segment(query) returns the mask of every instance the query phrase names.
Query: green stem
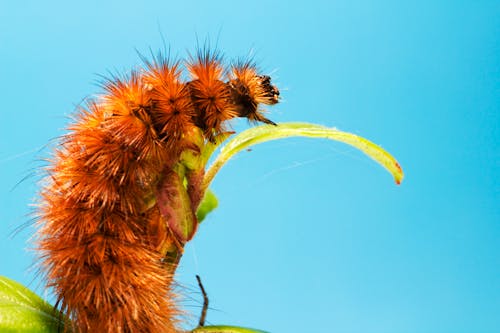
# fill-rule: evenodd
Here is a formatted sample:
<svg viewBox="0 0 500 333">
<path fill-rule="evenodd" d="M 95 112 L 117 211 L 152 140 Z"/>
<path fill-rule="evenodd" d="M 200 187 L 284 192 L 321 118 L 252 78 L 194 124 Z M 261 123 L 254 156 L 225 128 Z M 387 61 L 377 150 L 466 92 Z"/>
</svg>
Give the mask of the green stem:
<svg viewBox="0 0 500 333">
<path fill-rule="evenodd" d="M 246 130 L 230 140 L 224 147 L 222 147 L 219 154 L 205 174 L 203 189 L 208 188 L 215 176 L 219 171 L 229 160 L 233 156 L 237 153 L 252 146 L 268 141 L 291 137 L 300 137 L 323 138 L 329 139 L 345 143 L 357 148 L 380 164 L 392 174 L 396 183 L 400 184 L 404 176 L 403 172 L 398 162 L 389 153 L 379 146 L 368 140 L 356 135 L 349 133 L 340 131 L 334 128 L 328 128 L 323 126 L 305 123 L 282 123 L 277 126 L 264 125 L 251 128 Z"/>
</svg>

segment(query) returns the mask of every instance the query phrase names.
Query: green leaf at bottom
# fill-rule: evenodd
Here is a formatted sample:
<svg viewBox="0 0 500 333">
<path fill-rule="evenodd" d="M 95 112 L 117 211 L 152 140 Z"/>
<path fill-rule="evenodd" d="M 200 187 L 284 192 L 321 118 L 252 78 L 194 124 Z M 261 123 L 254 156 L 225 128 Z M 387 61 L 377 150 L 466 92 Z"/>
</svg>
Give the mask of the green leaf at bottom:
<svg viewBox="0 0 500 333">
<path fill-rule="evenodd" d="M 207 326 L 199 327 L 193 330 L 192 333 L 267 333 L 267 332 L 260 330 L 253 329 L 233 326 L 219 325 L 215 325 L 217 326 Z"/>
<path fill-rule="evenodd" d="M 42 299 L 36 294 L 21 284 L 5 277 L 0 276 L 0 332 L 45 333 L 55 333 L 64 331 L 64 316 L 47 302 Z"/>
</svg>

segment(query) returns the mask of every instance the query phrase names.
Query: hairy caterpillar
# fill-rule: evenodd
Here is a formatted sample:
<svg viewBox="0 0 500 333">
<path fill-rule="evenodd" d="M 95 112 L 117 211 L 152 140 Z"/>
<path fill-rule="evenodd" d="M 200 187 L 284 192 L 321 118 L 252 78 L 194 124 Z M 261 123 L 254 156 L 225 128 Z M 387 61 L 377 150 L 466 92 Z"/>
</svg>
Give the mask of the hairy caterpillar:
<svg viewBox="0 0 500 333">
<path fill-rule="evenodd" d="M 203 195 L 201 184 L 204 170 L 190 167 L 184 160 L 185 153 L 198 155 L 203 142 L 210 142 L 226 132 L 226 121 L 236 117 L 245 117 L 252 121 L 274 124 L 263 115 L 260 104 L 272 105 L 278 102 L 279 92 L 267 76 L 259 74 L 252 62 L 240 62 L 225 70 L 216 52 L 201 51 L 186 64 L 191 79 L 186 82 L 181 79 L 181 63 L 160 54 L 149 61 L 145 59 L 143 68 L 122 77 L 115 77 L 103 83 L 104 93 L 97 98 L 87 100 L 86 106 L 81 108 L 50 160 L 37 209 L 38 227 L 36 242 L 41 271 L 55 293 L 59 307 L 72 318 L 75 332 L 176 332 L 178 323 L 176 317 L 179 313 L 171 286 L 175 269 L 184 245 L 196 231 L 196 209 Z"/>
</svg>

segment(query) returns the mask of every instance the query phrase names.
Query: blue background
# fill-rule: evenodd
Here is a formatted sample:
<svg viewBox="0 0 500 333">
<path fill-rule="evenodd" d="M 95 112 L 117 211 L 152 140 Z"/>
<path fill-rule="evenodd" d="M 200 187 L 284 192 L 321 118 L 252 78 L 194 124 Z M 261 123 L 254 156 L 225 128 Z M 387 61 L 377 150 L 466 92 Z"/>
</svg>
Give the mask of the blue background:
<svg viewBox="0 0 500 333">
<path fill-rule="evenodd" d="M 238 156 L 221 171 L 213 185 L 221 206 L 202 224 L 193 242 L 188 245 L 178 276 L 189 328 L 196 324 L 202 299 L 193 276 L 200 273 L 211 300 L 208 322 L 248 326 L 278 332 L 500 332 L 500 183 L 499 115 L 500 99 L 500 5 L 498 1 L 378 1 L 346 0 L 324 1 L 122 1 L 4 1 L 0 2 L 0 274 L 20 281 L 45 294 L 31 267 L 33 255 L 27 250 L 32 229 L 23 229 L 13 237 L 11 232 L 29 220 L 30 204 L 36 195 L 40 160 L 49 155 L 45 145 L 64 133 L 68 117 L 83 97 L 100 91 L 94 82 L 109 70 L 126 71 L 140 63 L 135 49 L 146 53 L 163 47 L 162 35 L 174 54 L 183 57 L 195 50 L 196 40 L 216 42 L 228 60 L 253 53 L 264 71 L 271 74 L 282 91 L 283 102 L 270 109 L 270 118 L 277 122 L 306 121 L 332 126 L 364 136 L 383 146 L 399 160 L 407 176 L 399 187 L 384 170 L 362 154 L 342 144 L 318 140 L 292 139 L 264 144 Z M 239 131 L 247 126 L 245 121 L 237 121 L 233 127 Z"/>
</svg>

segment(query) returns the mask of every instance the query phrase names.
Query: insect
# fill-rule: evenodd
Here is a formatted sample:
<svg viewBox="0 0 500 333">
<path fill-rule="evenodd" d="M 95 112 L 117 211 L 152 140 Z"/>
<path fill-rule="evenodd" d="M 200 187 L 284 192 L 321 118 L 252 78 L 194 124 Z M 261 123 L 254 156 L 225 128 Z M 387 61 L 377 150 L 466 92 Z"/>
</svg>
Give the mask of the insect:
<svg viewBox="0 0 500 333">
<path fill-rule="evenodd" d="M 228 120 L 242 116 L 253 122 L 274 123 L 265 117 L 260 105 L 273 105 L 279 102 L 279 91 L 271 82 L 271 77 L 261 74 L 251 62 L 239 62 L 226 69 L 216 52 L 201 50 L 185 64 L 191 80 L 182 81 L 182 64 L 160 54 L 144 61 L 143 67 L 125 76 L 117 76 L 103 82 L 104 93 L 87 101 L 75 115 L 68 134 L 62 137 L 46 168 L 47 176 L 42 184 L 37 211 L 36 249 L 39 255 L 40 270 L 57 297 L 57 304 L 72 320 L 75 332 L 177 332 L 179 313 L 172 288 L 173 276 L 183 246 L 193 235 L 196 229 L 196 210 L 203 195 L 200 181 L 204 171 L 190 166 L 184 159 L 186 152 L 197 155 L 204 144 L 216 141 L 218 136 L 226 134 Z"/>
</svg>

